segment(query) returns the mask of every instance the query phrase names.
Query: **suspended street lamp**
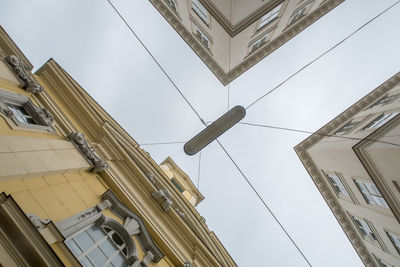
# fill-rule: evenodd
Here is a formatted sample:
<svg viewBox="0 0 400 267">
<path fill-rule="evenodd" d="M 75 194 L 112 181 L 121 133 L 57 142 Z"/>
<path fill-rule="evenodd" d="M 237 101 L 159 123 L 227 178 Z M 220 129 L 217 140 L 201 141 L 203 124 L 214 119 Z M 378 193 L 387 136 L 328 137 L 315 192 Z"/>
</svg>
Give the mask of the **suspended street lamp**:
<svg viewBox="0 0 400 267">
<path fill-rule="evenodd" d="M 245 117 L 246 111 L 244 107 L 240 106 L 235 106 L 203 130 L 189 141 L 185 143 L 184 148 L 184 152 L 189 155 L 194 155 L 213 141 Z"/>
</svg>

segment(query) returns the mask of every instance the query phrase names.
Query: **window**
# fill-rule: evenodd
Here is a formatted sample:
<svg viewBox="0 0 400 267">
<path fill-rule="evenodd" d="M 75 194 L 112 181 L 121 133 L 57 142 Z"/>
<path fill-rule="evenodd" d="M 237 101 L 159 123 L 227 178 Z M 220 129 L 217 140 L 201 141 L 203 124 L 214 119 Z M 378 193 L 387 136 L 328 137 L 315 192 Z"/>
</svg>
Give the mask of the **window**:
<svg viewBox="0 0 400 267">
<path fill-rule="evenodd" d="M 305 16 L 309 7 L 311 6 L 311 3 L 308 3 L 308 4 L 293 13 L 293 14 L 288 25 L 289 26 L 290 26 Z"/>
<path fill-rule="evenodd" d="M 54 133 L 54 129 L 51 127 L 53 123 L 53 117 L 49 111 L 43 108 L 37 106 L 33 104 L 31 100 L 26 96 L 14 93 L 0 89 L 0 112 L 5 115 L 14 122 L 16 126 L 20 127 L 31 128 L 49 131 Z"/>
<path fill-rule="evenodd" d="M 178 181 L 177 181 L 173 178 L 171 178 L 171 181 L 180 192 L 183 193 L 185 191 L 179 183 Z"/>
<path fill-rule="evenodd" d="M 383 106 L 391 102 L 395 99 L 399 97 L 400 95 L 400 93 L 397 93 L 393 94 L 388 94 L 380 99 L 372 105 L 371 104 L 371 108 L 374 107 L 379 106 Z"/>
<path fill-rule="evenodd" d="M 199 0 L 192 0 L 192 8 L 203 21 L 205 23 L 208 25 L 209 23 L 209 14 L 206 8 L 201 4 Z"/>
<path fill-rule="evenodd" d="M 204 46 L 209 49 L 210 47 L 210 42 L 206 35 L 196 26 L 195 27 L 195 31 L 196 29 L 195 35 Z"/>
<path fill-rule="evenodd" d="M 176 13 L 178 12 L 177 8 L 177 4 L 176 4 L 175 0 L 165 0 L 172 10 Z"/>
<path fill-rule="evenodd" d="M 368 204 L 371 204 L 380 206 L 384 207 L 388 207 L 387 203 L 386 202 L 377 187 L 372 183 L 355 180 L 355 182 Z"/>
<path fill-rule="evenodd" d="M 108 227 L 100 227 L 93 225 L 75 235 L 67 239 L 65 243 L 74 255 L 83 266 L 126 266 L 127 248 L 125 243 L 123 240 L 115 231 Z"/>
<path fill-rule="evenodd" d="M 277 6 L 265 14 L 261 19 L 261 21 L 257 28 L 257 30 L 261 29 L 263 27 L 268 24 L 277 17 L 281 8 L 283 4 L 282 2 L 281 4 Z"/>
<path fill-rule="evenodd" d="M 356 118 L 358 119 L 353 119 L 340 128 L 335 134 L 337 135 L 339 134 L 343 134 L 347 133 L 353 129 L 355 127 L 361 122 L 363 118 Z"/>
<path fill-rule="evenodd" d="M 372 231 L 367 222 L 363 219 L 353 216 L 352 217 L 353 219 L 362 236 L 365 237 L 367 237 L 372 240 L 377 240 L 376 236 L 375 235 Z"/>
<path fill-rule="evenodd" d="M 379 128 L 380 127 L 390 120 L 398 114 L 400 113 L 398 112 L 392 112 L 394 113 L 390 113 L 382 114 L 375 119 L 374 121 L 364 128 L 364 130 L 375 129 Z"/>
<path fill-rule="evenodd" d="M 399 254 L 400 254 L 400 237 L 397 235 L 393 233 L 389 232 L 387 232 L 387 234 L 390 239 L 392 243 L 395 247 Z"/>
<path fill-rule="evenodd" d="M 261 38 L 259 40 L 252 44 L 249 54 L 253 53 L 255 51 L 262 46 L 267 43 L 267 38 L 269 37 L 270 33 L 269 31 L 268 33 L 267 33 Z"/>
<path fill-rule="evenodd" d="M 32 116 L 28 114 L 28 113 L 23 106 L 7 103 L 8 108 L 10 109 L 17 120 L 21 123 L 34 124 L 38 124 L 32 117 Z"/>
<path fill-rule="evenodd" d="M 341 181 L 339 177 L 335 174 L 327 174 L 327 176 L 331 183 L 335 189 L 337 193 L 348 196 L 350 195 L 348 193 Z"/>
<path fill-rule="evenodd" d="M 380 259 L 376 260 L 378 261 L 380 267 L 392 267 L 394 266 L 387 263 Z"/>
</svg>

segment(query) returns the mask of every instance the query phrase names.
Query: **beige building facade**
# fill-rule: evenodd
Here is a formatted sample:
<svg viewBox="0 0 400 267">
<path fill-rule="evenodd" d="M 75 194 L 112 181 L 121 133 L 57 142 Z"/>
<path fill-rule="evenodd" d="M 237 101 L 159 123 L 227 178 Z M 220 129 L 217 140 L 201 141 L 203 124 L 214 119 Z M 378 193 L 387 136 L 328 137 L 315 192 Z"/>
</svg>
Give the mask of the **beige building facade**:
<svg viewBox="0 0 400 267">
<path fill-rule="evenodd" d="M 169 158 L 165 161 L 164 167 L 160 167 L 138 144 L 58 63 L 51 59 L 32 74 L 33 66 L 0 26 L 0 266 L 131 266 L 135 267 L 156 266 L 164 267 L 179 266 L 237 266 L 230 255 L 194 207 L 203 197 L 192 185 L 189 177 Z M 167 174 L 175 173 L 185 191 L 180 192 Z"/>
<path fill-rule="evenodd" d="M 400 139 L 400 72 L 388 80 L 301 143 L 295 147 L 296 152 L 319 190 L 362 260 L 366 266 L 374 266 L 389 267 L 400 266 Z"/>
<path fill-rule="evenodd" d="M 225 86 L 282 45 L 334 8 L 345 0 L 223 0 L 149 0 Z"/>
</svg>

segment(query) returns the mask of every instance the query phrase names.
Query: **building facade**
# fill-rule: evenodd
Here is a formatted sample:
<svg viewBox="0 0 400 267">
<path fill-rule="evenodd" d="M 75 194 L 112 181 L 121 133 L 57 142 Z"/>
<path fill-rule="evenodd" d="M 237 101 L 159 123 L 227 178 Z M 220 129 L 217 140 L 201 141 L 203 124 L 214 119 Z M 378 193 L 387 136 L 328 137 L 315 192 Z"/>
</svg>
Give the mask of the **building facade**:
<svg viewBox="0 0 400 267">
<path fill-rule="evenodd" d="M 400 266 L 400 119 L 400 72 L 392 77 L 301 143 L 295 147 L 297 154 L 360 257 L 366 266 L 374 266 L 389 267 Z"/>
<path fill-rule="evenodd" d="M 45 63 L 34 75 L 31 71 L 33 66 L 0 26 L 0 266 L 217 266 L 236 266 L 234 261 L 194 207 L 203 197 L 183 177 L 183 171 L 177 175 L 186 191 L 179 191 L 166 172 L 136 143 L 134 139 L 90 97 L 69 74 L 52 59 Z M 170 158 L 165 163 L 172 168 L 179 169 Z"/>
<path fill-rule="evenodd" d="M 149 0 L 225 86 L 229 83 L 303 30 L 344 1 L 343 0 L 225 0 Z"/>
</svg>

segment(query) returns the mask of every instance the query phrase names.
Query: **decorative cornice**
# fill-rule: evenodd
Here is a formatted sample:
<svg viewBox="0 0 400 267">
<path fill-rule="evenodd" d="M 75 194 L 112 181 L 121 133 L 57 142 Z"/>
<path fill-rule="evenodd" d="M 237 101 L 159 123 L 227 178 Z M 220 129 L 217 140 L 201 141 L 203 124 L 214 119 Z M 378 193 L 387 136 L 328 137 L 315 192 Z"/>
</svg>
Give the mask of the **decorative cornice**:
<svg viewBox="0 0 400 267">
<path fill-rule="evenodd" d="M 5 58 L 5 61 L 8 63 L 12 70 L 23 83 L 23 87 L 27 92 L 36 94 L 41 92 L 44 91 L 44 87 L 41 86 L 25 68 L 25 67 L 21 59 L 14 55 L 10 55 Z"/>
<path fill-rule="evenodd" d="M 235 36 L 259 19 L 265 14 L 269 11 L 274 8 L 281 3 L 286 0 L 273 0 L 269 1 L 265 4 L 234 25 L 225 17 L 211 1 L 207 0 L 199 0 L 205 7 L 209 12 L 217 21 L 231 37 Z"/>
<path fill-rule="evenodd" d="M 224 86 L 232 81 L 292 38 L 344 1 L 345 0 L 330 0 L 320 6 L 315 10 L 286 29 L 276 38 L 262 47 L 257 51 L 246 57 L 245 60 L 231 70 L 227 72 L 216 62 L 210 53 L 194 36 L 191 32 L 186 29 L 177 15 L 167 7 L 167 4 L 159 0 L 149 0 L 176 31 L 188 44 L 217 77 Z M 274 0 L 261 8 L 234 27 L 228 24 L 227 20 L 221 15 L 216 15 L 217 9 L 208 1 L 201 1 L 216 19 L 229 35 L 234 36 L 256 21 L 268 10 L 282 2 L 281 0 Z"/>
<path fill-rule="evenodd" d="M 90 146 L 83 133 L 77 132 L 71 132 L 67 137 L 67 139 L 71 141 L 79 150 L 91 165 L 93 166 L 92 171 L 95 172 L 100 172 L 105 170 L 109 167 L 107 163 L 103 160 L 102 160 L 96 155 L 95 154 L 93 148 Z"/>
</svg>

